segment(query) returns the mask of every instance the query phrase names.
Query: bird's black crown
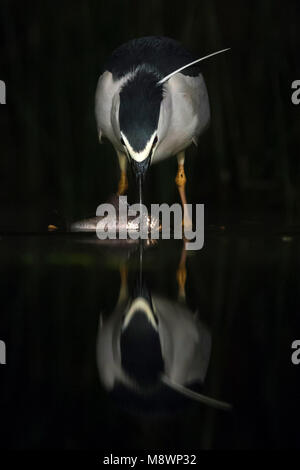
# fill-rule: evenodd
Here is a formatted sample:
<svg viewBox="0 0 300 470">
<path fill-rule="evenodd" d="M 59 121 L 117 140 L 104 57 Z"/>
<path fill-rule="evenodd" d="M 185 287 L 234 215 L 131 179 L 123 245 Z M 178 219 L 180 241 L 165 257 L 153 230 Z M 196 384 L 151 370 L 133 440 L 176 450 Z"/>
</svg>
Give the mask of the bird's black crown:
<svg viewBox="0 0 300 470">
<path fill-rule="evenodd" d="M 160 78 L 156 72 L 145 64 L 139 68 L 129 80 L 124 85 L 120 93 L 120 104 L 119 117 L 120 129 L 126 136 L 133 149 L 138 152 L 144 149 L 146 144 L 154 132 L 157 128 L 158 124 L 161 102 L 163 98 L 163 89 L 161 85 L 156 85 Z"/>
</svg>

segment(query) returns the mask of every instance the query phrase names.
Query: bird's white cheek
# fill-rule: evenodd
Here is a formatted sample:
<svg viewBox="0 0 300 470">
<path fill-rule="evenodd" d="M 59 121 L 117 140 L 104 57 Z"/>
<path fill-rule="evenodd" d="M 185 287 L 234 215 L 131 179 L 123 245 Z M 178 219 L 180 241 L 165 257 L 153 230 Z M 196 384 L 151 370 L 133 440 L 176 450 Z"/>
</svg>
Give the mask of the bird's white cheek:
<svg viewBox="0 0 300 470">
<path fill-rule="evenodd" d="M 156 133 L 156 132 L 153 133 L 149 140 L 146 144 L 143 150 L 136 152 L 131 146 L 126 136 L 121 132 L 121 135 L 125 143 L 127 149 L 131 158 L 137 162 L 141 162 L 145 160 L 148 156 L 151 150 Z"/>
<path fill-rule="evenodd" d="M 145 151 L 137 152 L 130 152 L 130 155 L 132 159 L 139 163 L 143 161 L 148 157 L 149 151 L 143 150 Z"/>
<path fill-rule="evenodd" d="M 113 98 L 111 112 L 111 124 L 114 132 L 115 138 L 118 142 L 119 140 L 118 136 L 120 135 L 119 116 L 120 98 L 118 92 Z"/>
</svg>

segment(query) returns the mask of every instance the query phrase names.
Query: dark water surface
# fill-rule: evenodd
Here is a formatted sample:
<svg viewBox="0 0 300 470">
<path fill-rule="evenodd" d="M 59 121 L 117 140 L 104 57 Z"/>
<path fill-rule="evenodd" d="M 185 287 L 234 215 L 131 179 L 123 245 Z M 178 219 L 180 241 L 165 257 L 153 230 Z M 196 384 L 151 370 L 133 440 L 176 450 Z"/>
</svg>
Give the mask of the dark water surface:
<svg viewBox="0 0 300 470">
<path fill-rule="evenodd" d="M 47 448 L 115 450 L 129 449 L 170 449 L 183 450 L 221 448 L 282 448 L 299 447 L 299 431 L 298 427 L 300 368 L 291 363 L 291 343 L 300 337 L 300 281 L 299 277 L 300 227 L 277 224 L 245 219 L 235 224 L 207 226 L 204 250 L 187 253 L 186 266 L 185 302 L 178 298 L 179 288 L 176 274 L 182 254 L 182 241 L 161 241 L 143 252 L 143 282 L 149 295 L 169 308 L 168 317 L 172 322 L 179 305 L 183 305 L 189 322 L 195 321 L 195 331 L 199 328 L 212 348 L 204 346 L 200 353 L 198 374 L 197 357 L 191 365 L 185 364 L 187 376 L 191 367 L 200 378 L 197 391 L 232 405 L 232 411 L 218 410 L 163 388 L 153 397 L 141 396 L 123 387 L 116 393 L 107 393 L 96 356 L 99 323 L 113 318 L 120 291 L 120 273 L 127 278 L 129 297 L 134 295 L 139 274 L 139 253 L 134 245 L 130 247 L 103 246 L 92 237 L 79 237 L 74 234 L 2 234 L 0 241 L 1 259 L 1 312 L 0 337 L 7 345 L 7 365 L 0 365 L 0 440 L 2 448 L 35 449 Z M 141 358 L 149 345 L 135 337 L 135 348 L 141 348 Z M 182 351 L 191 344 L 183 337 Z"/>
</svg>

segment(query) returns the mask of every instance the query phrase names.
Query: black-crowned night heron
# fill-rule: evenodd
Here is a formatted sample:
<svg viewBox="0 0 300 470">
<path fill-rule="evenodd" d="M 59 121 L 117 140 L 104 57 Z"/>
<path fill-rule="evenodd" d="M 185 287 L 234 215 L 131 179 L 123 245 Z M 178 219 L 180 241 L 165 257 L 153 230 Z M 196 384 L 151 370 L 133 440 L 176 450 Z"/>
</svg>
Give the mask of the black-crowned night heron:
<svg viewBox="0 0 300 470">
<path fill-rule="evenodd" d="M 100 378 L 105 388 L 119 399 L 123 396 L 134 405 L 143 399 L 152 400 L 158 405 L 167 405 L 164 398 L 172 396 L 177 398 L 184 397 L 190 400 L 194 400 L 216 408 L 228 410 L 230 405 L 194 391 L 203 385 L 206 376 L 211 353 L 211 335 L 209 329 L 200 320 L 196 314 L 188 308 L 185 302 L 185 276 L 177 276 L 178 286 L 178 301 L 174 301 L 156 294 L 151 294 L 145 283 L 137 282 L 137 288 L 133 295 L 129 295 L 127 284 L 127 269 L 123 266 L 121 270 L 121 281 L 118 301 L 113 311 L 108 315 L 100 315 L 97 343 L 97 361 Z M 183 252 L 179 266 L 179 273 L 185 266 L 185 252 Z"/>
<path fill-rule="evenodd" d="M 186 178 L 184 171 L 185 149 L 193 143 L 197 144 L 197 139 L 209 124 L 210 110 L 207 89 L 199 67 L 200 61 L 226 50 L 219 51 L 196 60 L 182 45 L 173 39 L 152 36 L 132 40 L 124 44 L 114 51 L 106 65 L 105 70 L 99 79 L 96 92 L 95 109 L 100 142 L 103 136 L 107 137 L 113 145 L 118 156 L 121 173 L 118 192 L 124 194 L 127 188 L 127 160 L 130 164 L 139 181 L 141 200 L 141 183 L 150 164 L 158 162 L 176 154 L 178 162 L 178 171 L 176 180 L 182 203 L 186 204 L 185 189 Z"/>
</svg>

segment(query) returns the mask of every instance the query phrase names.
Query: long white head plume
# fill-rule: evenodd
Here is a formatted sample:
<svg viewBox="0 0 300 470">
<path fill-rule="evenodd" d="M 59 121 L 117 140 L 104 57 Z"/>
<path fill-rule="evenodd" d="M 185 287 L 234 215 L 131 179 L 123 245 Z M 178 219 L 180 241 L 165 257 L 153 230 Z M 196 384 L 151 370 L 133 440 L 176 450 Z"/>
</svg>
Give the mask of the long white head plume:
<svg viewBox="0 0 300 470">
<path fill-rule="evenodd" d="M 191 66 L 195 64 L 213 56 L 224 52 L 230 50 L 230 48 L 228 48 L 215 52 L 203 57 L 196 60 L 179 68 L 160 80 L 157 84 L 157 85 L 161 85 L 171 78 L 174 75 Z"/>
<path fill-rule="evenodd" d="M 191 390 L 170 380 L 169 378 L 164 375 L 161 381 L 171 388 L 184 395 L 190 398 L 200 402 L 204 404 L 220 410 L 229 411 L 232 409 L 232 405 L 222 401 L 217 400 Z"/>
</svg>

